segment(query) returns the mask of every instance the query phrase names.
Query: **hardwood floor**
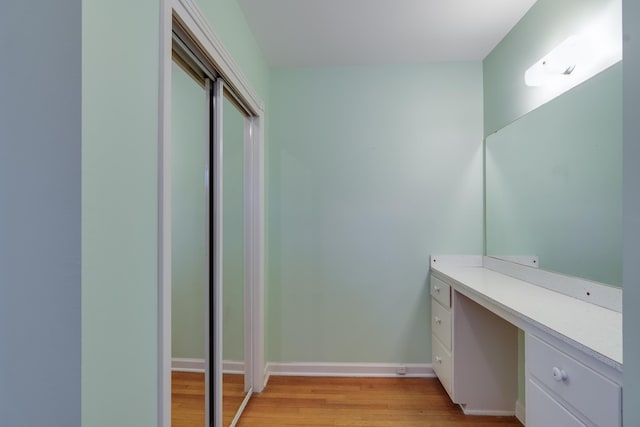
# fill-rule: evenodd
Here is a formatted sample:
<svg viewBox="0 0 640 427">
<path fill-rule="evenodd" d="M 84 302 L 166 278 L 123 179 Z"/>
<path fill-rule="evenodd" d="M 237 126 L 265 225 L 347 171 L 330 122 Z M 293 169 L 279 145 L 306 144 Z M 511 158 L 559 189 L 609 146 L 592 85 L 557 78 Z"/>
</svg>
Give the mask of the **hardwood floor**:
<svg viewBox="0 0 640 427">
<path fill-rule="evenodd" d="M 457 406 L 452 403 L 437 379 L 391 378 L 320 378 L 298 377 L 272 377 L 263 394 L 252 397 L 238 425 L 242 427 L 295 426 L 357 426 L 380 427 L 394 426 L 447 427 L 469 426 L 482 427 L 522 427 L 515 417 L 466 417 Z"/>
<path fill-rule="evenodd" d="M 395 426 L 408 427 L 522 427 L 515 417 L 487 417 L 465 416 L 457 405 L 452 403 L 437 379 L 393 378 L 337 378 L 315 377 L 272 377 L 262 394 L 253 396 L 238 423 L 238 427 L 269 427 L 352 426 L 385 427 Z M 185 408 L 174 399 L 173 419 L 182 418 L 181 424 L 173 424 L 173 427 L 201 427 L 203 422 L 180 417 Z M 174 381 L 174 397 L 181 386 Z M 180 393 L 187 396 L 191 393 Z"/>
<path fill-rule="evenodd" d="M 204 374 L 198 373 L 172 372 L 172 427 L 204 427 Z M 244 378 L 240 375 L 223 374 L 223 425 L 229 426 L 244 398 Z"/>
</svg>

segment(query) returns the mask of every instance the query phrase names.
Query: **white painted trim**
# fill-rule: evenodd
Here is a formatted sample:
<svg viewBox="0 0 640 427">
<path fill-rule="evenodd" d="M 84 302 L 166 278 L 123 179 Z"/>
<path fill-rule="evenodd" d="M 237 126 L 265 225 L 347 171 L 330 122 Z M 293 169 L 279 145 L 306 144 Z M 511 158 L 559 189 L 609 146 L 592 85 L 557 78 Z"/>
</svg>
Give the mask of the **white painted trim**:
<svg viewBox="0 0 640 427">
<path fill-rule="evenodd" d="M 202 11 L 194 0 L 173 0 L 172 3 L 174 15 L 201 46 L 206 54 L 224 79 L 251 109 L 253 114 L 260 115 L 264 110 L 264 103 L 254 91 L 238 65 L 208 22 Z"/>
<path fill-rule="evenodd" d="M 264 138 L 265 127 L 263 114 L 251 118 L 252 142 L 251 152 L 252 156 L 252 163 L 250 180 L 252 184 L 252 210 L 255 214 L 252 221 L 251 233 L 253 237 L 252 246 L 254 253 L 252 257 L 253 281 L 250 298 L 251 307 L 250 312 L 252 343 L 251 347 L 252 355 L 249 359 L 251 363 L 248 370 L 251 380 L 251 387 L 255 393 L 261 393 L 265 385 L 264 372 L 266 368 L 264 351 L 265 343 L 264 285 L 265 281 L 265 174 L 264 161 L 265 157 Z"/>
<path fill-rule="evenodd" d="M 253 220 L 255 209 L 253 205 L 255 188 L 253 157 L 254 152 L 253 147 L 253 125 L 251 117 L 245 115 L 243 130 L 243 174 L 244 178 L 243 199 L 243 209 L 244 251 L 243 316 L 243 324 L 244 328 L 243 335 L 244 340 L 243 351 L 243 359 L 247 366 L 253 366 L 253 315 L 252 311 L 253 291 L 252 283 L 256 283 L 255 259 L 257 255 L 255 251 L 255 232 Z M 244 391 L 247 392 L 253 387 L 252 372 L 246 372 L 243 365 L 244 381 Z"/>
<path fill-rule="evenodd" d="M 267 363 L 264 367 L 262 376 L 263 380 L 263 390 L 267 385 L 270 379 L 271 373 L 270 375 L 270 371 L 271 363 Z"/>
<path fill-rule="evenodd" d="M 483 258 L 482 255 L 431 255 L 429 258 L 429 263 L 432 268 L 437 268 L 442 266 L 469 267 L 475 266 L 482 267 Z"/>
<path fill-rule="evenodd" d="M 211 375 L 214 382 L 213 387 L 208 387 L 206 391 L 212 388 L 214 397 L 214 408 L 210 408 L 213 424 L 217 427 L 222 427 L 222 381 L 223 327 L 223 237 L 223 142 L 223 82 L 219 79 L 214 82 L 214 90 L 213 127 L 214 131 L 213 144 L 213 163 L 212 167 L 214 178 L 212 213 L 213 219 L 213 235 L 216 236 L 213 243 L 213 308 L 213 336 L 214 342 L 213 346 L 214 352 L 212 356 L 213 362 Z"/>
<path fill-rule="evenodd" d="M 228 374 L 245 374 L 245 362 L 241 361 L 237 361 L 223 360 L 222 365 L 222 369 L 223 373 Z"/>
<path fill-rule="evenodd" d="M 254 390 L 250 389 L 249 389 L 246 394 L 242 402 L 229 426 L 230 427 L 235 427 L 237 424 L 243 412 L 252 396 Z"/>
<path fill-rule="evenodd" d="M 315 363 L 299 362 L 277 363 L 271 362 L 267 364 L 268 376 L 309 376 L 332 377 L 393 377 L 434 378 L 436 377 L 431 364 L 411 364 L 389 363 Z M 397 371 L 406 367 L 406 374 L 398 374 Z"/>
<path fill-rule="evenodd" d="M 515 411 L 515 415 L 516 417 L 520 422 L 523 426 L 526 426 L 526 412 L 524 403 L 522 401 L 518 400 L 517 402 L 516 400 Z"/>
<path fill-rule="evenodd" d="M 555 291 L 617 312 L 622 312 L 622 288 L 616 287 L 577 277 L 567 275 L 538 268 L 529 267 L 524 265 L 495 258 L 485 256 L 483 259 L 483 264 L 485 268 Z"/>
<path fill-rule="evenodd" d="M 171 370 L 175 372 L 189 372 L 204 373 L 206 366 L 206 359 L 190 358 L 173 358 L 172 363 Z M 226 374 L 243 374 L 245 371 L 245 363 L 242 361 L 238 361 L 222 360 L 222 372 Z"/>
<path fill-rule="evenodd" d="M 459 405 L 465 415 L 474 416 L 515 416 L 515 411 L 503 411 L 481 410 L 467 410 L 462 403 Z"/>
<path fill-rule="evenodd" d="M 157 185 L 158 199 L 158 303 L 158 362 L 157 413 L 159 427 L 171 427 L 171 344 L 172 314 L 171 299 L 172 295 L 171 280 L 171 193 L 171 108 L 172 104 L 171 89 L 172 43 L 172 13 L 171 0 L 162 0 L 160 13 L 159 92 L 159 128 Z"/>
<path fill-rule="evenodd" d="M 205 371 L 206 363 L 205 359 L 189 358 L 172 358 L 171 370 L 174 372 L 185 372 L 204 373 Z"/>
</svg>

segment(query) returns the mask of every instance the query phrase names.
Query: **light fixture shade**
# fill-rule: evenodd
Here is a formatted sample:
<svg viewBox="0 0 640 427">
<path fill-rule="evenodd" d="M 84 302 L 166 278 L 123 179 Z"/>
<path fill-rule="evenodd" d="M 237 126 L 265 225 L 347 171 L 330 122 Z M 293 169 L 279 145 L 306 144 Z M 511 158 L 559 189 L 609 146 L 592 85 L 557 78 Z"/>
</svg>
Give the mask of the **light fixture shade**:
<svg viewBox="0 0 640 427">
<path fill-rule="evenodd" d="M 531 66 L 525 73 L 525 83 L 529 86 L 541 86 L 556 83 L 561 83 L 571 77 L 573 73 L 585 67 L 591 62 L 592 56 L 594 53 L 592 43 L 587 37 L 574 35 L 565 40 L 550 52 Z"/>
</svg>

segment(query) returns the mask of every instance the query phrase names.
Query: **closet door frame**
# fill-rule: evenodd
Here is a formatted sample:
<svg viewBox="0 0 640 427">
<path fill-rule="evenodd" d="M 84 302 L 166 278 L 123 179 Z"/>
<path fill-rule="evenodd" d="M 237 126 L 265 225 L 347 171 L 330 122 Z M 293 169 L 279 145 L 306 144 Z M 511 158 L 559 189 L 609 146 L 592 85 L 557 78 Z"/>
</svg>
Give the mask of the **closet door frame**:
<svg viewBox="0 0 640 427">
<path fill-rule="evenodd" d="M 159 114 L 158 177 L 158 395 L 158 427 L 171 427 L 171 167 L 171 73 L 173 28 L 177 25 L 198 48 L 204 63 L 223 77 L 225 84 L 229 89 L 247 109 L 251 116 L 247 121 L 244 160 L 245 168 L 245 243 L 249 247 L 244 251 L 247 257 L 245 264 L 246 287 L 249 291 L 245 298 L 245 307 L 250 307 L 244 319 L 250 323 L 250 336 L 245 338 L 250 344 L 249 366 L 245 369 L 249 388 L 256 392 L 261 392 L 265 384 L 264 345 L 264 141 L 264 104 L 252 88 L 236 63 L 208 23 L 194 0 L 162 0 L 161 7 Z"/>
</svg>

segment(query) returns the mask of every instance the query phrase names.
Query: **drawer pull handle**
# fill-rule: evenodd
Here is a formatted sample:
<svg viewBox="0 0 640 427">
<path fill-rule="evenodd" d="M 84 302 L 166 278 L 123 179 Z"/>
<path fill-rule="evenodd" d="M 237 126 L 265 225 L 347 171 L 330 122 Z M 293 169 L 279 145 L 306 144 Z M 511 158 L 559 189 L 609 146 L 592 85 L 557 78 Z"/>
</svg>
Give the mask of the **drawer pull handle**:
<svg viewBox="0 0 640 427">
<path fill-rule="evenodd" d="M 438 356 L 436 356 L 436 359 L 435 357 L 437 363 L 442 364 L 442 358 Z"/>
<path fill-rule="evenodd" d="M 437 316 L 435 316 L 435 320 L 434 318 L 436 324 L 440 324 L 442 323 L 442 319 L 441 319 Z"/>
<path fill-rule="evenodd" d="M 568 374 L 563 370 L 555 366 L 552 370 L 552 374 L 554 379 L 559 382 L 568 380 Z"/>
<path fill-rule="evenodd" d="M 434 292 L 435 292 L 439 293 L 441 289 L 440 288 L 439 286 L 434 286 Z"/>
</svg>

